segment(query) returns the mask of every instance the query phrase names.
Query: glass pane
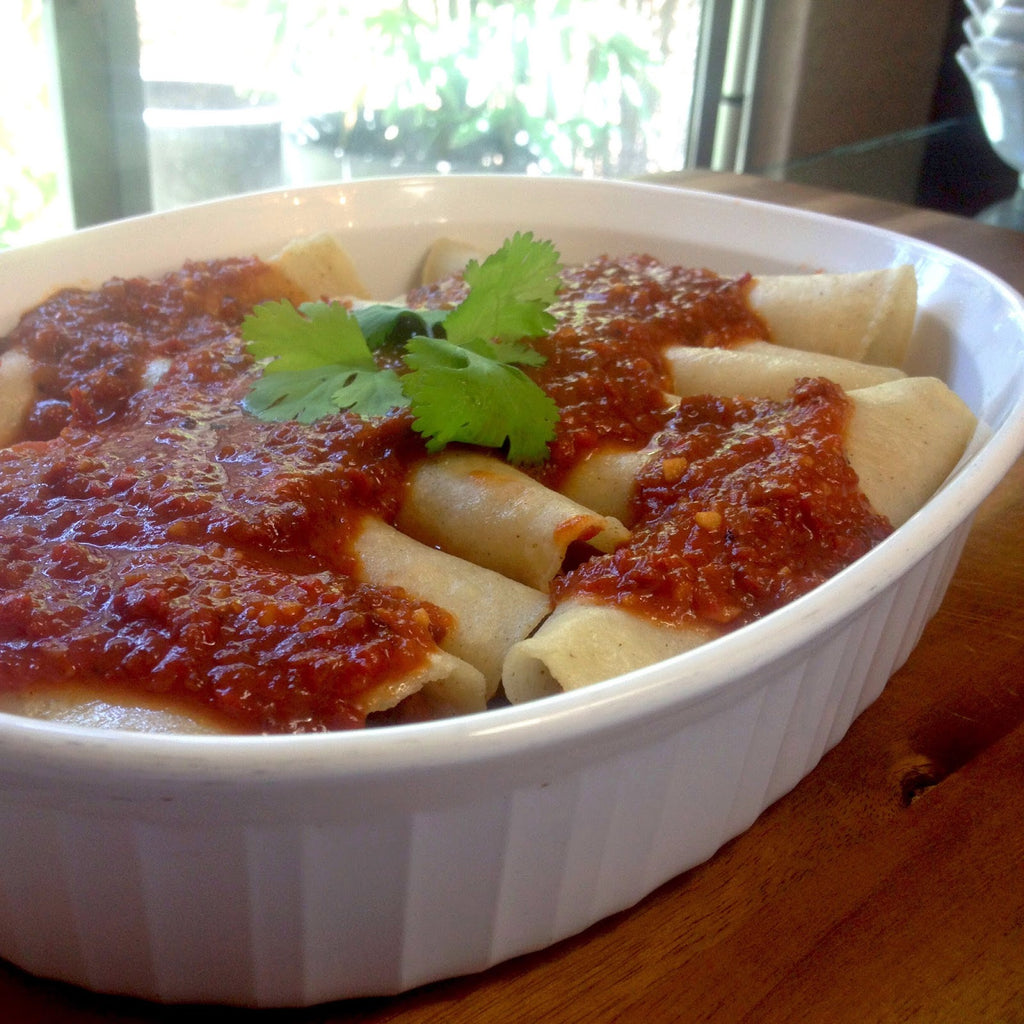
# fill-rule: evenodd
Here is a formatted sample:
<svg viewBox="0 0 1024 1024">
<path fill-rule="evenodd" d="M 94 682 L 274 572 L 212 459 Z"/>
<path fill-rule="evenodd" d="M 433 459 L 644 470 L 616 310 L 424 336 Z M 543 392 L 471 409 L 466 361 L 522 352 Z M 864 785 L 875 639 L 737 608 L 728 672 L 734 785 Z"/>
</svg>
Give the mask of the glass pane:
<svg viewBox="0 0 1024 1024">
<path fill-rule="evenodd" d="M 4 56 L 0 66 L 0 248 L 66 232 L 71 228 L 70 210 L 63 184 L 63 151 L 59 123 L 54 113 L 47 70 L 46 48 L 43 36 L 42 0 L 5 0 L 0 6 L 0 37 L 4 42 Z"/>
<path fill-rule="evenodd" d="M 403 173 L 496 172 L 622 176 L 683 166 L 702 0 L 417 0 L 342 4 L 308 0 L 138 0 L 142 73 L 146 90 L 154 207 L 165 208 L 215 196 L 275 186 Z"/>
</svg>

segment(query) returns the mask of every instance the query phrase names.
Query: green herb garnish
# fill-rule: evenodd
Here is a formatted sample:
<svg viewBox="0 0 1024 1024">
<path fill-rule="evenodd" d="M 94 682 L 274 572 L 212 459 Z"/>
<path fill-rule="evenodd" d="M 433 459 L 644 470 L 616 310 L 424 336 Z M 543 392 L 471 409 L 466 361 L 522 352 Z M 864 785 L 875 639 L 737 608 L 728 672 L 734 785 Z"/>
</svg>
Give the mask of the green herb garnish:
<svg viewBox="0 0 1024 1024">
<path fill-rule="evenodd" d="M 480 264 L 472 260 L 463 273 L 469 289 L 464 300 L 452 311 L 413 310 L 381 303 L 350 312 L 339 303 L 304 303 L 297 308 L 287 301 L 262 303 L 243 321 L 242 334 L 253 357 L 268 361 L 245 401 L 246 408 L 261 419 L 311 422 L 345 408 L 366 417 L 384 416 L 390 409 L 408 407 L 414 416 L 413 428 L 425 438 L 428 451 L 436 452 L 452 441 L 497 448 L 506 447 L 509 462 L 532 462 L 544 459 L 559 415 L 556 405 L 519 367 L 543 365 L 545 359 L 528 342 L 555 326 L 548 309 L 559 288 L 559 256 L 552 244 L 518 233 Z M 387 346 L 398 353 L 404 372 L 378 368 L 372 353 Z"/>
</svg>

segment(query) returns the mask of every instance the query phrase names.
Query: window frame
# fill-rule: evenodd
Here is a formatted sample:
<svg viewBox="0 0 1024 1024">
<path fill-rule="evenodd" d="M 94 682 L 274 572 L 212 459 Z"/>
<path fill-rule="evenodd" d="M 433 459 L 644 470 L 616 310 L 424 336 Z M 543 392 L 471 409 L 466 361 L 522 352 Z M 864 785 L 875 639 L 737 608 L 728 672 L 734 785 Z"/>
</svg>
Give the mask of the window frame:
<svg viewBox="0 0 1024 1024">
<path fill-rule="evenodd" d="M 134 0 L 44 0 L 44 29 L 48 43 L 55 109 L 64 140 L 65 162 L 62 172 L 75 226 L 79 228 L 143 213 L 151 210 L 148 146 L 143 116 L 144 100 L 139 64 L 140 53 Z"/>
</svg>

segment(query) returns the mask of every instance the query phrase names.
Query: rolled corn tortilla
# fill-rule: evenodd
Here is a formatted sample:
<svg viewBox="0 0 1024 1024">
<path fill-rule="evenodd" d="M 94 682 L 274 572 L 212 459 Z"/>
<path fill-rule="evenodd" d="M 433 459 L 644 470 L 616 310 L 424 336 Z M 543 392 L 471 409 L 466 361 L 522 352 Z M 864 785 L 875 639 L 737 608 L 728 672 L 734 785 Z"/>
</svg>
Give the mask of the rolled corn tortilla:
<svg viewBox="0 0 1024 1024">
<path fill-rule="evenodd" d="M 0 448 L 9 445 L 18 437 L 25 421 L 36 399 L 36 390 L 33 378 L 33 363 L 26 353 L 15 350 L 9 350 L 0 357 Z"/>
<path fill-rule="evenodd" d="M 856 361 L 894 367 L 904 366 L 916 317 L 917 303 L 917 283 L 913 266 L 902 266 L 850 273 L 826 273 L 756 277 L 748 296 L 751 307 L 762 317 L 769 329 L 772 342 L 787 347 L 837 356 Z"/>
<path fill-rule="evenodd" d="M 492 570 L 535 589 L 546 591 L 551 580 L 562 567 L 571 545 L 584 544 L 597 551 L 608 552 L 628 537 L 628 532 L 616 518 L 598 514 L 538 482 L 502 460 L 472 452 L 451 451 L 424 460 L 411 471 L 406 497 L 396 522 L 400 530 L 419 541 Z"/>
<path fill-rule="evenodd" d="M 503 671 L 503 691 L 513 704 L 584 686 L 653 664 L 699 646 L 718 635 L 712 628 L 696 625 L 687 629 L 672 627 L 612 605 L 598 604 L 574 598 L 560 604 L 535 635 L 515 645 L 506 658 Z"/>
<path fill-rule="evenodd" d="M 111 695 L 106 687 L 101 692 L 84 683 L 69 687 L 56 683 L 51 687 L 39 684 L 28 690 L 0 693 L 0 711 L 72 726 L 166 734 L 239 734 L 243 732 L 230 718 L 199 707 L 184 706 L 165 697 L 140 693 Z M 434 718 L 483 711 L 486 707 L 487 687 L 482 673 L 470 664 L 439 648 L 430 654 L 423 665 L 399 679 L 382 684 L 366 694 L 358 706 L 368 716 L 390 711 L 406 701 L 414 702 Z"/>
<path fill-rule="evenodd" d="M 382 587 L 401 587 L 415 599 L 436 604 L 451 614 L 455 624 L 440 646 L 419 669 L 370 691 L 358 705 L 368 716 L 388 711 L 407 701 L 434 717 L 481 711 L 498 688 L 503 661 L 512 645 L 530 634 L 551 609 L 546 595 L 493 572 L 414 541 L 375 517 L 366 516 L 354 540 L 361 582 Z M 71 725 L 161 733 L 223 734 L 239 731 L 227 717 L 199 708 L 187 707 L 142 693 L 113 696 L 106 692 L 91 694 L 86 684 L 64 689 L 57 685 L 0 694 L 0 710 Z"/>
<path fill-rule="evenodd" d="M 960 459 L 978 424 L 967 405 L 938 378 L 904 377 L 848 392 L 854 407 L 844 440 L 849 461 L 860 479 L 861 488 L 877 512 L 887 516 L 894 527 L 901 525 L 936 491 Z M 655 451 L 650 448 L 638 451 L 598 450 L 580 464 L 566 480 L 564 493 L 606 515 L 613 516 L 629 525 L 629 507 L 637 471 Z"/>
<path fill-rule="evenodd" d="M 672 375 L 673 393 L 680 397 L 706 393 L 726 397 L 764 397 L 782 401 L 797 379 L 803 377 L 826 377 L 849 391 L 905 376 L 902 370 L 760 341 L 728 347 L 705 347 L 681 346 L 668 349 L 664 353 Z"/>
<path fill-rule="evenodd" d="M 700 394 L 712 394 L 736 398 L 769 398 L 781 402 L 800 377 L 825 377 L 849 391 L 902 379 L 906 376 L 902 370 L 859 362 L 839 356 L 785 347 L 762 341 L 753 341 L 729 348 L 703 348 L 684 346 L 669 349 L 665 352 L 673 378 L 674 393 L 677 398 Z M 628 521 L 632 482 L 637 463 L 637 452 L 605 450 L 594 454 L 570 473 L 562 488 L 564 494 L 571 499 L 624 522 Z"/>
<path fill-rule="evenodd" d="M 351 260 L 336 240 L 325 236 L 311 240 L 301 240 L 293 244 L 295 252 L 289 255 L 290 246 L 280 254 L 266 261 L 247 280 L 234 282 L 238 288 L 231 291 L 232 299 L 242 304 L 285 299 L 297 304 L 320 295 L 315 289 L 319 286 L 362 288 L 354 270 L 347 272 L 346 266 L 351 267 Z M 0 356 L 0 447 L 5 447 L 18 440 L 36 402 L 46 398 L 67 397 L 46 393 L 47 367 L 21 349 L 11 347 Z M 147 388 L 157 385 L 169 368 L 171 361 L 167 355 L 151 356 L 142 369 L 139 381 L 140 387 Z M 215 309 L 224 298 L 216 289 L 200 297 L 193 292 L 193 299 L 201 298 Z"/>
<path fill-rule="evenodd" d="M 293 240 L 266 262 L 275 267 L 312 300 L 348 296 L 365 299 L 369 297 L 369 293 L 347 251 L 334 236 L 325 233 Z"/>
<path fill-rule="evenodd" d="M 562 491 L 569 498 L 598 512 L 615 518 L 625 524 L 631 522 L 630 506 L 634 491 L 634 484 L 638 471 L 655 452 L 653 448 L 638 450 L 605 447 L 592 452 L 572 470 L 563 482 Z"/>
<path fill-rule="evenodd" d="M 432 717 L 444 717 L 486 710 L 488 686 L 481 671 L 449 652 L 440 649 L 428 656 L 425 664 L 394 683 L 381 685 L 369 692 L 359 706 L 367 716 L 393 709 L 411 698 L 420 702 L 428 708 Z"/>
<path fill-rule="evenodd" d="M 771 342 L 782 347 L 840 357 L 848 360 L 898 368 L 904 365 L 916 318 L 917 306 L 917 279 L 912 265 L 855 272 L 756 276 L 747 297 L 752 308 L 761 316 L 770 332 Z M 431 247 L 424 263 L 420 284 L 429 285 L 461 271 L 471 259 L 481 259 L 485 254 L 480 248 L 456 239 L 440 238 Z"/>
<path fill-rule="evenodd" d="M 861 488 L 876 511 L 888 517 L 893 526 L 902 525 L 935 493 L 959 462 L 978 426 L 976 418 L 963 401 L 939 379 L 932 377 L 909 377 L 849 392 L 854 407 L 845 440 L 848 459 L 859 477 Z"/>
<path fill-rule="evenodd" d="M 428 652 L 421 665 L 402 675 L 383 681 L 351 704 L 368 716 L 389 712 L 408 702 L 419 716 L 441 717 L 482 711 L 497 687 L 502 660 L 513 640 L 524 638 L 550 609 L 547 597 L 483 570 L 417 544 L 380 521 L 367 516 L 355 542 L 362 582 L 382 587 L 405 586 L 416 600 L 438 603 L 451 613 L 456 622 L 445 645 Z M 188 704 L 170 695 L 141 691 L 121 694 L 80 681 L 72 687 L 43 681 L 29 689 L 0 693 L 0 711 L 71 725 L 154 733 L 229 734 L 242 732 L 232 719 L 216 710 Z"/>
<path fill-rule="evenodd" d="M 108 692 L 92 695 L 80 684 L 70 688 L 56 686 L 0 693 L 0 711 L 72 726 L 163 734 L 222 735 L 241 732 L 230 720 L 200 708 L 172 706 L 165 697 L 148 703 L 146 694 L 131 693 L 119 697 Z"/>
<path fill-rule="evenodd" d="M 448 278 L 463 271 L 470 260 L 482 260 L 486 255 L 478 246 L 452 238 L 439 238 L 428 249 L 419 277 L 420 284 L 429 285 Z"/>
<path fill-rule="evenodd" d="M 498 687 L 504 658 L 511 646 L 531 633 L 551 609 L 547 595 L 491 570 L 413 540 L 377 518 L 368 516 L 363 521 L 354 540 L 354 550 L 360 562 L 360 576 L 366 582 L 377 586 L 400 587 L 418 600 L 432 603 L 446 610 L 455 620 L 454 626 L 441 644 L 442 648 L 478 669 L 486 682 L 485 699 L 492 697 Z"/>
<path fill-rule="evenodd" d="M 894 527 L 901 525 L 930 498 L 956 466 L 977 427 L 976 419 L 964 402 L 938 379 L 908 377 L 849 392 L 854 408 L 847 427 L 845 442 L 848 458 L 874 511 L 887 516 Z M 503 671 L 504 690 L 513 702 L 561 690 L 568 690 L 637 669 L 689 650 L 720 634 L 716 629 L 697 622 L 682 626 L 665 624 L 617 606 L 573 597 L 559 604 L 533 636 L 510 649 Z M 591 459 L 588 497 L 599 506 L 602 492 L 609 497 L 602 509 L 624 515 L 638 470 L 652 453 L 646 452 L 613 452 Z"/>
</svg>

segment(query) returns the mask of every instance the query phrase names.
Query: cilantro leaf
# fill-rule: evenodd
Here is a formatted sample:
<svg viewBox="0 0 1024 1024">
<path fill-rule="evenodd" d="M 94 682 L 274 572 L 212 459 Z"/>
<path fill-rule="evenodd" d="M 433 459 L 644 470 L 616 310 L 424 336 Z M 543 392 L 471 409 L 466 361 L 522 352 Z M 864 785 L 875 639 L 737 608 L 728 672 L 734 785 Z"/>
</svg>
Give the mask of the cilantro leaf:
<svg viewBox="0 0 1024 1024">
<path fill-rule="evenodd" d="M 263 419 L 278 421 L 292 420 L 307 423 L 335 414 L 341 409 L 350 409 L 366 417 L 383 416 L 393 408 L 406 406 L 408 402 L 395 372 L 333 364 L 308 369 L 267 373 L 255 382 L 244 402 L 244 408 Z"/>
<path fill-rule="evenodd" d="M 471 261 L 464 270 L 464 278 L 469 288 L 467 296 L 445 319 L 445 332 L 448 339 L 459 345 L 482 338 L 504 343 L 541 336 L 553 327 L 555 320 L 546 310 L 556 296 L 560 281 L 559 255 L 551 242 L 534 240 L 532 233 L 517 233 L 482 262 Z"/>
<path fill-rule="evenodd" d="M 426 438 L 428 451 L 435 453 L 451 442 L 462 442 L 495 448 L 508 447 L 508 460 L 514 463 L 542 461 L 545 457 L 559 413 L 556 404 L 518 367 L 443 339 L 416 337 L 407 344 L 406 364 L 412 369 L 401 378 L 403 390 L 409 398 L 414 416 L 414 428 Z"/>
<path fill-rule="evenodd" d="M 493 343 L 486 343 L 486 351 L 482 353 L 506 363 L 515 363 L 531 366 L 543 366 L 547 358 L 530 345 L 522 341 L 498 341 Z"/>
<path fill-rule="evenodd" d="M 249 353 L 266 364 L 243 403 L 250 412 L 264 419 L 312 422 L 346 408 L 365 417 L 383 416 L 393 408 L 411 407 L 414 429 L 423 435 L 432 453 L 454 441 L 507 450 L 509 461 L 526 462 L 545 459 L 559 414 L 556 404 L 516 365 L 541 366 L 546 358 L 528 343 L 548 331 L 556 323 L 547 309 L 559 290 L 559 255 L 550 242 L 535 241 L 531 233 L 517 234 L 481 263 L 471 262 L 463 273 L 470 290 L 455 310 L 410 310 L 394 304 L 373 304 L 351 312 L 339 303 L 306 303 L 296 308 L 286 301 L 261 303 L 243 322 L 242 331 Z M 377 366 L 373 353 L 386 348 L 388 365 L 404 364 L 405 372 Z"/>
<path fill-rule="evenodd" d="M 250 353 L 257 359 L 273 359 L 264 369 L 264 374 L 313 369 L 332 363 L 342 363 L 371 369 L 374 365 L 371 353 L 359 325 L 346 308 L 339 303 L 304 303 L 297 309 L 287 300 L 261 303 L 243 320 L 242 333 Z"/>
<path fill-rule="evenodd" d="M 297 309 L 288 301 L 260 303 L 243 322 L 242 333 L 250 353 L 257 358 L 271 359 L 243 403 L 248 410 L 267 420 L 294 420 L 309 423 L 348 407 L 367 417 L 384 415 L 392 408 L 408 404 L 394 371 L 379 371 L 357 320 L 339 303 L 304 303 Z"/>
<path fill-rule="evenodd" d="M 383 416 L 393 409 L 409 406 L 409 400 L 403 389 L 400 376 L 391 369 L 369 371 L 354 371 L 340 384 L 333 395 L 333 399 L 339 408 L 351 409 L 366 417 Z"/>
<path fill-rule="evenodd" d="M 412 310 L 392 304 L 373 304 L 355 309 L 353 316 L 360 327 L 370 349 L 374 351 L 388 344 L 403 344 L 411 337 L 419 335 L 426 336 L 436 336 L 435 332 L 448 314 L 448 310 Z"/>
</svg>

